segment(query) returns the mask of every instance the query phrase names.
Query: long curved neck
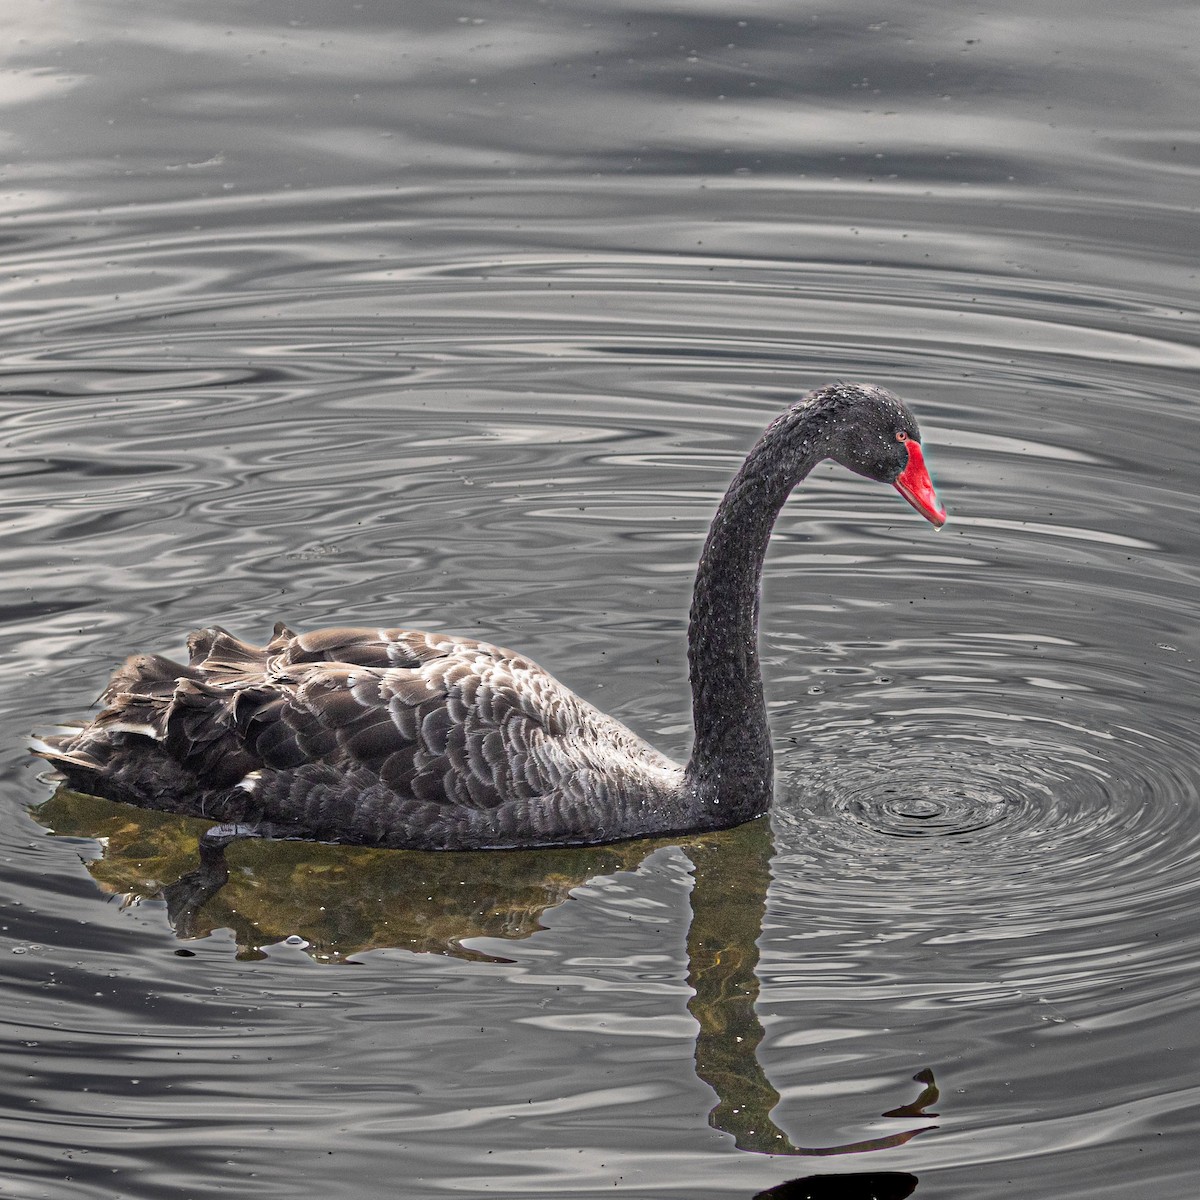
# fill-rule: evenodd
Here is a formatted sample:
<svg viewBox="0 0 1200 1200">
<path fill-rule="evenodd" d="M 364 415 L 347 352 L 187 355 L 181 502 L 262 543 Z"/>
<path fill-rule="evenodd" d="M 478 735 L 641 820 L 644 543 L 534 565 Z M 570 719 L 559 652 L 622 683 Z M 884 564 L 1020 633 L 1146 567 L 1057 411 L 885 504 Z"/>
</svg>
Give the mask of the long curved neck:
<svg viewBox="0 0 1200 1200">
<path fill-rule="evenodd" d="M 807 452 L 795 426 L 804 416 L 791 409 L 768 427 L 731 483 L 715 515 L 698 566 L 689 623 L 688 648 L 695 737 L 686 775 L 713 825 L 734 824 L 764 812 L 770 804 L 773 780 L 773 758 L 758 655 L 758 626 L 761 574 L 772 527 L 791 490 L 824 455 L 809 438 Z"/>
</svg>

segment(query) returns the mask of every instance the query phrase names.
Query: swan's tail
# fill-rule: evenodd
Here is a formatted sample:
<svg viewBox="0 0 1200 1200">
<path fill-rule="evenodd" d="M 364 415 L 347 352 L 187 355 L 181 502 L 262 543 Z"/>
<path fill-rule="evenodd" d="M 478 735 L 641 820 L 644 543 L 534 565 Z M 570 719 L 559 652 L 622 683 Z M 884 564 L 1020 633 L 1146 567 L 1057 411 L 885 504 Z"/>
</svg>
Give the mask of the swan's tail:
<svg viewBox="0 0 1200 1200">
<path fill-rule="evenodd" d="M 76 769 L 89 771 L 98 769 L 100 764 L 74 744 L 79 740 L 81 730 L 74 730 L 70 732 L 30 736 L 29 747 L 31 753 L 48 761 L 63 771 L 69 766 Z"/>
<path fill-rule="evenodd" d="M 30 751 L 50 763 L 71 788 L 90 794 L 138 802 L 114 784 L 125 763 L 139 756 L 139 749 L 151 749 L 166 738 L 169 712 L 177 690 L 182 686 L 194 686 L 201 672 L 158 655 L 135 655 L 119 666 L 99 699 L 105 706 L 90 724 L 30 738 Z"/>
</svg>

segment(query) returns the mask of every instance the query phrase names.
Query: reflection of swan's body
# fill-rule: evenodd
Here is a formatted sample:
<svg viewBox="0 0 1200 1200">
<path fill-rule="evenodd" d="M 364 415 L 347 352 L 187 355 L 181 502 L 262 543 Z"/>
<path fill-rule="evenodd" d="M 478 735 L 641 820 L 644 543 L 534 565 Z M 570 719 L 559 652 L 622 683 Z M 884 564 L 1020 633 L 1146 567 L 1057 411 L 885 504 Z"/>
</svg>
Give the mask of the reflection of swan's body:
<svg viewBox="0 0 1200 1200">
<path fill-rule="evenodd" d="M 822 389 L 780 414 L 751 450 L 716 512 L 697 571 L 688 641 L 695 735 L 690 762 L 679 767 L 522 656 L 470 639 L 400 630 L 334 629 L 296 636 L 281 626 L 265 649 L 251 646 L 218 629 L 193 634 L 188 667 L 156 656 L 135 656 L 117 671 L 105 694 L 108 707 L 82 731 L 49 739 L 38 747 L 80 791 L 137 804 L 249 824 L 271 834 L 427 849 L 460 849 L 581 844 L 725 827 L 765 812 L 772 794 L 772 756 L 757 655 L 758 587 L 771 527 L 790 490 L 825 457 L 896 488 L 934 524 L 944 520 L 923 462 L 916 421 L 898 399 L 880 388 L 847 384 Z"/>
<path fill-rule="evenodd" d="M 364 951 L 387 947 L 503 963 L 522 953 L 504 946 L 546 929 L 545 913 L 572 898 L 586 904 L 581 890 L 593 878 L 629 871 L 624 882 L 633 889 L 649 855 L 665 846 L 682 849 L 694 868 L 686 946 L 687 1008 L 698 1026 L 694 1050 L 696 1074 L 717 1092 L 708 1121 L 746 1151 L 823 1157 L 898 1147 L 928 1128 L 938 1090 L 927 1067 L 913 1076 L 925 1086 L 915 1101 L 874 1115 L 906 1122 L 898 1127 L 873 1125 L 871 1138 L 821 1146 L 796 1144 L 771 1116 L 780 1099 L 756 1055 L 765 1033 L 755 1010 L 760 985 L 756 973 L 775 849 L 770 821 L 752 821 L 732 829 L 670 839 L 628 841 L 612 845 L 507 852 L 501 855 L 443 852 L 427 853 L 300 842 L 242 844 L 231 850 L 236 865 L 226 866 L 227 845 L 200 837 L 200 866 L 195 865 L 194 840 L 204 826 L 170 814 L 135 810 L 59 788 L 34 815 L 62 836 L 103 839 L 103 855 L 87 859 L 87 868 L 104 892 L 149 898 L 161 891 L 179 938 L 205 937 L 218 928 L 233 933 L 241 959 L 261 958 L 287 937 L 301 942 L 306 953 L 322 963 L 353 961 Z M 900 1198 L 909 1193 L 874 1187 L 854 1191 L 847 1183 L 838 1200 Z M 812 1190 L 768 1192 L 773 1200 L 825 1197 L 815 1182 Z"/>
</svg>

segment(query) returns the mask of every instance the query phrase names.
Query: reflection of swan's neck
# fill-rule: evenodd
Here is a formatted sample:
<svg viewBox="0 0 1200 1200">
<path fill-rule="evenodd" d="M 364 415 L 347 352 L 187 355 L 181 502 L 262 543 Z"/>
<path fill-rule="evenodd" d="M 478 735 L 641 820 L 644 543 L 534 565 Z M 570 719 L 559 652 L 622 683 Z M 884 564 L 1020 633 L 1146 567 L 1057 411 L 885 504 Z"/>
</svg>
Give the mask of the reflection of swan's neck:
<svg viewBox="0 0 1200 1200">
<path fill-rule="evenodd" d="M 692 916 L 687 938 L 688 982 L 693 992 L 687 1008 L 698 1024 L 695 1056 L 697 1075 L 717 1092 L 717 1102 L 708 1119 L 711 1125 L 732 1135 L 740 1149 L 787 1154 L 792 1145 L 770 1117 L 780 1097 L 765 1075 L 756 1051 L 765 1034 L 756 1012 L 759 983 L 756 970 L 774 846 L 769 820 L 763 819 L 685 842 L 684 850 L 693 865 L 695 883 L 690 898 Z"/>
<path fill-rule="evenodd" d="M 765 1034 L 755 1008 L 759 990 L 757 968 L 774 848 L 769 820 L 746 822 L 736 828 L 685 840 L 681 845 L 693 864 L 695 884 L 690 897 L 692 918 L 687 940 L 688 982 L 693 992 L 687 1008 L 698 1024 L 695 1054 L 697 1075 L 715 1090 L 717 1101 L 709 1116 L 710 1125 L 731 1135 L 741 1150 L 779 1155 L 822 1156 L 858 1154 L 902 1145 L 931 1127 L 926 1108 L 937 1100 L 938 1090 L 931 1070 L 925 1068 L 913 1077 L 925 1086 L 916 1101 L 887 1111 L 883 1116 L 926 1122 L 865 1140 L 834 1145 L 811 1147 L 796 1145 L 771 1116 L 780 1098 L 764 1071 L 756 1051 Z M 847 1174 L 837 1196 L 902 1200 L 916 1185 L 912 1175 L 871 1175 L 872 1186 L 856 1189 Z M 818 1193 L 802 1189 L 794 1195 L 812 1196 Z M 793 1193 L 780 1190 L 779 1198 Z"/>
<path fill-rule="evenodd" d="M 765 554 L 774 522 L 790 491 L 823 455 L 795 427 L 805 416 L 791 409 L 768 427 L 729 486 L 713 520 L 698 567 L 691 609 L 688 644 L 695 738 L 687 775 L 718 822 L 743 820 L 766 810 L 771 799 L 773 760 L 757 649 L 760 582 Z"/>
</svg>

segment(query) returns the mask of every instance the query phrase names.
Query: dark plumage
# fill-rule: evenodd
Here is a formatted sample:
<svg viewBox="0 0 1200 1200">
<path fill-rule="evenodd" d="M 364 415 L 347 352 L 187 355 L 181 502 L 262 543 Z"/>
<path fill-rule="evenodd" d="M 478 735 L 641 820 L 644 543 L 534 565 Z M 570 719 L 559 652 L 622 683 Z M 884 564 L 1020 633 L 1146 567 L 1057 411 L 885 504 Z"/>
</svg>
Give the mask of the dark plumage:
<svg viewBox="0 0 1200 1200">
<path fill-rule="evenodd" d="M 896 488 L 935 525 L 945 520 L 923 465 L 916 419 L 890 392 L 863 384 L 824 388 L 789 408 L 768 427 L 734 478 L 715 516 L 698 567 L 688 638 L 695 735 L 690 762 L 680 767 L 522 656 L 473 639 L 404 630 L 340 628 L 297 634 L 278 624 L 271 642 L 260 649 L 216 627 L 191 634 L 187 667 L 155 655 L 134 655 L 116 672 L 104 693 L 104 710 L 79 732 L 50 737 L 34 746 L 80 791 L 140 805 L 250 826 L 263 834 L 428 849 L 506 848 L 593 843 L 730 826 L 765 812 L 772 795 L 772 756 L 757 655 L 759 581 L 770 530 L 790 490 L 824 457 Z"/>
</svg>

